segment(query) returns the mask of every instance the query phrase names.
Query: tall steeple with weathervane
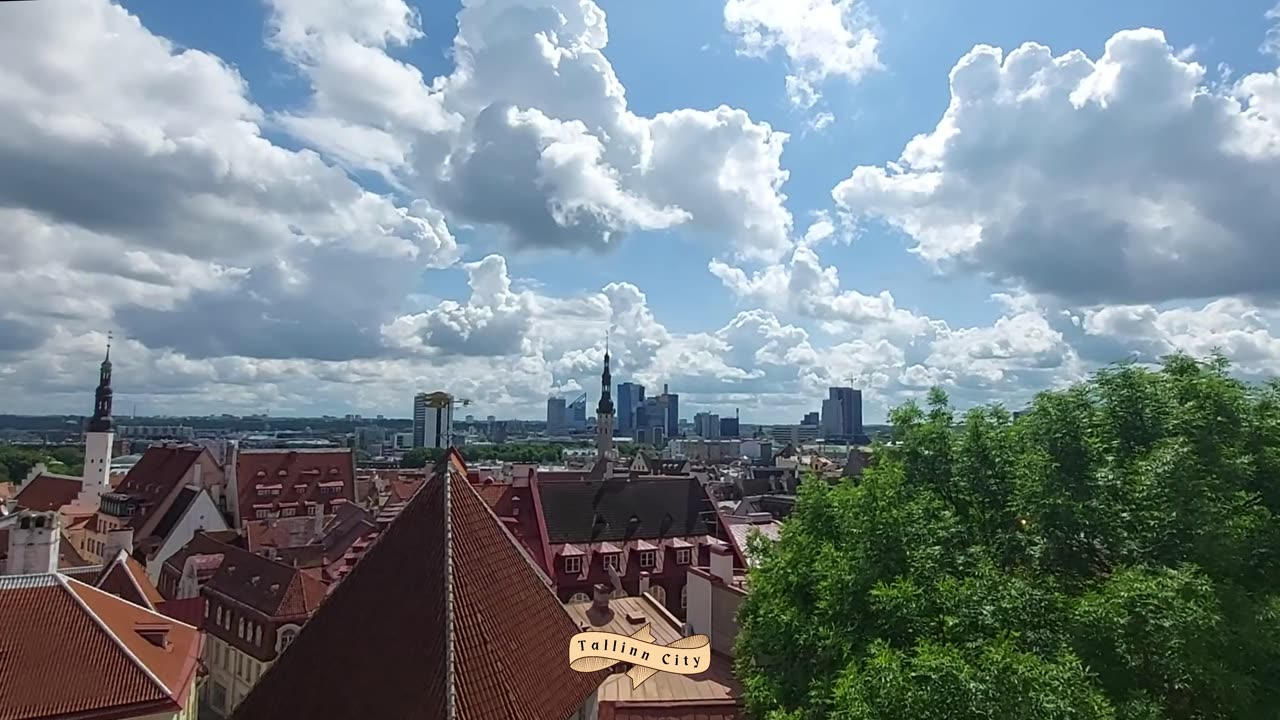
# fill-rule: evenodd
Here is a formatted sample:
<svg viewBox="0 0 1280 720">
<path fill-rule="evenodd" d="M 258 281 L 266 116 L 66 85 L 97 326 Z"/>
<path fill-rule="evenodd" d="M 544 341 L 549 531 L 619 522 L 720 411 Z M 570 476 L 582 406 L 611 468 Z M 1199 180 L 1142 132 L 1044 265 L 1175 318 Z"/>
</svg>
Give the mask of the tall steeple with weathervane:
<svg viewBox="0 0 1280 720">
<path fill-rule="evenodd" d="M 108 333 L 106 356 L 100 367 L 99 383 L 95 391 L 95 403 L 93 415 L 89 422 L 85 436 L 85 457 L 82 476 L 82 494 L 93 494 L 99 496 L 110 491 L 109 475 L 114 437 L 112 421 L 112 394 L 111 382 L 112 364 L 110 360 L 111 334 Z"/>
<path fill-rule="evenodd" d="M 614 459 L 613 435 L 614 431 L 614 406 L 611 396 L 611 385 L 610 358 L 608 340 L 606 335 L 606 351 L 601 379 L 602 385 L 600 399 L 597 408 L 597 453 L 600 458 Z"/>
</svg>

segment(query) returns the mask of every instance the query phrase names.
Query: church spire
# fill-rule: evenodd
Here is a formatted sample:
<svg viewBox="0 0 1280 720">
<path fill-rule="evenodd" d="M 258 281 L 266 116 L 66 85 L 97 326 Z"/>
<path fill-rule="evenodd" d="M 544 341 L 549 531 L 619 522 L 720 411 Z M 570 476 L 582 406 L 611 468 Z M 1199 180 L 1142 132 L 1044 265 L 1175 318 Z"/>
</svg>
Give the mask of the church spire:
<svg viewBox="0 0 1280 720">
<path fill-rule="evenodd" d="M 111 380 L 112 364 L 110 360 L 110 354 L 112 335 L 108 333 L 106 353 L 104 360 L 100 366 L 100 380 L 95 392 L 95 404 L 94 413 L 88 428 L 90 432 L 112 432 L 112 397 Z"/>
<path fill-rule="evenodd" d="M 597 445 L 598 457 L 603 460 L 613 460 L 615 455 L 613 448 L 614 406 L 611 395 L 611 386 L 610 357 L 608 343 L 608 336 L 606 336 L 606 348 L 601 379 L 602 384 L 600 400 L 597 407 Z"/>
</svg>

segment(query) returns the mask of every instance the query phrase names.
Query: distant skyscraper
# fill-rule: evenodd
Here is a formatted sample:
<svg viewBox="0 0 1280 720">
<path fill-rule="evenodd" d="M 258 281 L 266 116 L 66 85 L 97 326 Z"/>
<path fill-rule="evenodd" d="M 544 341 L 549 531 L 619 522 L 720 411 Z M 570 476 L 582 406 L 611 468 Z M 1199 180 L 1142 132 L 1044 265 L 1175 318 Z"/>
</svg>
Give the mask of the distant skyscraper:
<svg viewBox="0 0 1280 720">
<path fill-rule="evenodd" d="M 668 386 L 664 383 L 662 395 L 659 398 L 660 405 L 664 406 L 665 414 L 665 437 L 670 438 L 675 438 L 679 437 L 679 398 L 678 394 L 669 393 Z"/>
<path fill-rule="evenodd" d="M 807 413 L 804 417 L 801 424 L 808 426 L 815 426 L 820 425 L 820 413 L 815 411 Z"/>
<path fill-rule="evenodd" d="M 863 436 L 861 391 L 848 387 L 830 387 L 829 398 L 823 402 L 821 426 L 825 438 L 857 439 Z"/>
<path fill-rule="evenodd" d="M 453 418 L 453 398 L 446 393 L 437 392 L 433 393 L 419 393 L 414 400 L 414 448 L 446 448 L 451 446 Z"/>
<path fill-rule="evenodd" d="M 703 412 L 695 414 L 694 423 L 694 427 L 696 434 L 704 439 L 718 439 L 720 436 L 720 417 L 716 414 Z"/>
<path fill-rule="evenodd" d="M 571 425 L 573 430 L 579 432 L 585 431 L 587 424 L 586 417 L 587 399 L 585 394 L 583 394 L 569 406 L 569 410 Z"/>
<path fill-rule="evenodd" d="M 548 434 L 554 434 L 564 432 L 566 428 L 566 403 L 564 398 L 560 397 L 553 397 L 548 399 L 547 404 L 547 416 L 546 421 Z"/>
<path fill-rule="evenodd" d="M 633 434 L 637 426 L 636 419 L 637 409 L 641 407 L 645 400 L 645 386 L 630 382 L 617 384 L 617 430 L 621 433 L 629 436 Z"/>
<path fill-rule="evenodd" d="M 720 436 L 726 438 L 736 438 L 740 436 L 740 426 L 738 417 L 722 417 L 720 420 Z"/>
</svg>

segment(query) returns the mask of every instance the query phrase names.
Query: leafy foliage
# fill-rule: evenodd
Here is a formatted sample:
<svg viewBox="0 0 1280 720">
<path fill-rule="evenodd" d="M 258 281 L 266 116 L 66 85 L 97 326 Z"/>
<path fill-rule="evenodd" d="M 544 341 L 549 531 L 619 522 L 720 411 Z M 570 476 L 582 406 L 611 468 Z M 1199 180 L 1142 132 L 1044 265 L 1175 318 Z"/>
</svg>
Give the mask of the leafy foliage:
<svg viewBox="0 0 1280 720">
<path fill-rule="evenodd" d="M 75 447 L 58 447 L 51 450 L 44 448 L 31 448 L 5 445 L 0 447 L 0 482 L 12 481 L 20 484 L 36 464 L 44 464 L 49 472 L 79 476 L 82 472 L 83 464 L 83 449 Z"/>
<path fill-rule="evenodd" d="M 739 617 L 738 670 L 752 716 L 768 720 L 937 718 L 1178 720 L 1196 718 L 1272 718 L 1280 703 L 1280 509 L 1280 384 L 1249 387 L 1231 378 L 1221 357 L 1204 363 L 1174 355 L 1157 372 L 1127 365 L 1109 368 L 1077 387 L 1044 394 L 1017 420 L 1000 408 L 973 409 L 957 423 L 944 393 L 935 389 L 923 409 L 911 403 L 892 412 L 894 443 L 878 448 L 877 461 L 858 485 L 805 484 L 778 543 L 762 546 Z"/>
</svg>

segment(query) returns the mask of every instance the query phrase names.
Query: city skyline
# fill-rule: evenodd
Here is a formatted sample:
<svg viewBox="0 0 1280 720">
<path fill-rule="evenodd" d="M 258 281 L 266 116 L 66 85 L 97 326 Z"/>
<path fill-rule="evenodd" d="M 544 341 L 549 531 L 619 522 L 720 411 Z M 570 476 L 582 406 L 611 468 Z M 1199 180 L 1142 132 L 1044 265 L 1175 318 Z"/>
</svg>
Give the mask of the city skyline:
<svg viewBox="0 0 1280 720">
<path fill-rule="evenodd" d="M 1268 231 L 1277 222 L 1272 147 L 1279 137 L 1274 0 L 1242 0 L 1217 13 L 1154 0 L 1066 7 L 1000 2 L 916 10 L 855 0 L 812 0 L 770 14 L 753 0 L 708 3 L 520 0 L 556 11 L 516 16 L 486 3 L 380 1 L 372 26 L 296 3 L 251 4 L 190 23 L 185 10 L 158 0 L 8 3 L 1 55 L 15 82 L 0 92 L 0 112 L 14 132 L 0 152 L 14 180 L 0 183 L 0 368 L 1 412 L 82 414 L 83 374 L 113 331 L 119 406 L 153 414 L 401 415 L 414 392 L 444 388 L 501 417 L 539 418 L 550 393 L 573 397 L 594 387 L 608 331 L 617 378 L 677 389 L 689 410 L 786 422 L 816 409 L 828 386 L 850 383 L 863 391 L 867 423 L 940 383 L 962 408 L 989 401 L 1020 408 L 1038 391 L 1072 382 L 1113 361 L 1221 348 L 1245 379 L 1272 377 L 1280 363 L 1280 324 Z M 72 23 L 92 42 L 56 62 L 29 47 L 60 49 Z M 479 50 L 503 31 L 531 39 L 503 53 Z M 555 69 L 533 38 L 546 38 L 573 66 Z M 124 72 L 119 57 L 139 57 L 145 72 Z"/>
</svg>

